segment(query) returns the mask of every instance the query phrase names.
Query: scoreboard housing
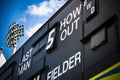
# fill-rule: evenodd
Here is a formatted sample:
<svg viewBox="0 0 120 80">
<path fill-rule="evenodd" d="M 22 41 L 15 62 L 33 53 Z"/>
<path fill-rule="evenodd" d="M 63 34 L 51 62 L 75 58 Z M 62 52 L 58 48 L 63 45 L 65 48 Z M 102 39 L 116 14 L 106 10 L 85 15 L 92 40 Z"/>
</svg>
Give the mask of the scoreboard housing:
<svg viewBox="0 0 120 80">
<path fill-rule="evenodd" d="M 18 50 L 16 52 L 1 68 L 0 71 L 0 80 L 113 80 L 119 80 L 120 78 L 120 26 L 120 9 L 119 4 L 120 6 L 120 2 L 119 0 L 113 1 L 115 0 L 69 0 L 66 4 L 53 15 L 35 34 Z"/>
</svg>

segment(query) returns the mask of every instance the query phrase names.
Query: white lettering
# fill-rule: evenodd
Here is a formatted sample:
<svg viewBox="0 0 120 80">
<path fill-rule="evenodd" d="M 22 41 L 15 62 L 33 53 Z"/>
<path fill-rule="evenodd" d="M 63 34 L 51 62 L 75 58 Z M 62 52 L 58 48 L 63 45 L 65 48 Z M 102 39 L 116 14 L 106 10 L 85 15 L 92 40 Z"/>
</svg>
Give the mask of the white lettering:
<svg viewBox="0 0 120 80">
<path fill-rule="evenodd" d="M 81 11 L 81 3 L 78 9 L 78 6 L 75 11 L 73 9 L 73 13 L 74 19 L 75 19 L 77 15 L 80 15 Z"/>
<path fill-rule="evenodd" d="M 80 62 L 81 64 L 81 52 L 79 52 L 75 54 L 75 67 L 77 64 L 77 60 L 79 64 Z"/>
<path fill-rule="evenodd" d="M 39 75 L 32 80 L 40 80 L 40 75 Z"/>
<path fill-rule="evenodd" d="M 62 75 L 62 71 L 60 74 L 60 64 L 58 67 L 58 77 Z"/>
<path fill-rule="evenodd" d="M 95 11 L 95 9 L 94 5 L 91 9 L 91 13 L 92 15 Z"/>
<path fill-rule="evenodd" d="M 29 68 L 30 68 L 31 60 L 30 58 L 29 60 L 18 68 L 18 71 L 19 75 L 20 75 Z"/>
<path fill-rule="evenodd" d="M 78 20 L 80 20 L 80 17 L 79 17 L 74 21 L 76 29 L 75 27 L 76 31 L 78 28 Z"/>
<path fill-rule="evenodd" d="M 67 60 L 63 62 L 63 73 L 67 72 L 68 68 L 68 61 Z"/>
<path fill-rule="evenodd" d="M 52 80 L 52 72 L 50 71 L 47 75 L 47 80 L 50 80 L 48 79 Z"/>
<path fill-rule="evenodd" d="M 73 33 L 74 27 L 76 31 L 78 28 L 78 22 L 80 19 L 80 17 L 79 17 L 75 20 L 74 21 L 71 25 L 72 26 L 68 26 L 67 29 L 63 29 L 60 36 L 60 40 L 63 41 L 65 40 L 67 36 L 69 36 Z M 71 31 L 70 29 L 71 27 Z"/>
<path fill-rule="evenodd" d="M 74 66 L 74 61 L 75 63 L 74 58 L 74 56 L 73 56 L 69 58 L 69 69 L 72 69 Z"/>
<path fill-rule="evenodd" d="M 66 26 L 66 19 L 65 17 L 63 23 L 62 21 L 60 22 L 61 26 L 60 25 L 60 30 L 61 30 L 63 29 L 61 28 Z"/>
<path fill-rule="evenodd" d="M 66 37 L 67 33 L 67 30 L 65 28 L 62 32 L 60 38 L 62 42 Z"/>
<path fill-rule="evenodd" d="M 72 34 L 73 30 L 73 25 L 72 23 L 71 30 L 70 32 L 70 27 L 68 25 L 68 36 L 70 36 Z"/>
<path fill-rule="evenodd" d="M 72 20 L 73 16 L 72 18 L 72 13 L 69 13 L 66 20 L 66 24 L 69 24 Z"/>
<path fill-rule="evenodd" d="M 57 78 L 58 76 L 58 67 L 56 67 L 53 71 L 53 80 Z"/>
<path fill-rule="evenodd" d="M 67 18 L 64 18 L 63 23 L 61 20 L 60 23 L 60 30 L 62 30 L 62 28 L 65 28 L 66 24 L 70 24 L 73 18 L 75 19 L 77 15 L 80 15 L 81 11 L 81 3 L 78 8 L 77 6 L 76 9 L 72 11 L 72 12 L 67 15 Z"/>
<path fill-rule="evenodd" d="M 55 68 L 47 74 L 47 80 L 55 80 L 56 79 L 67 72 L 69 70 L 70 70 L 76 66 L 77 66 L 77 64 L 81 63 L 81 52 L 80 51 L 78 52 L 74 55 L 69 58 L 69 59 L 64 61 L 61 67 L 60 65 Z M 61 69 L 61 74 L 60 72 Z"/>
<path fill-rule="evenodd" d="M 24 71 L 26 71 L 29 67 L 30 69 L 31 63 L 31 59 L 32 49 L 34 48 L 31 48 L 27 53 L 23 55 L 21 62 L 19 64 L 18 71 L 18 75 L 20 75 L 24 73 Z"/>
<path fill-rule="evenodd" d="M 91 0 L 91 2 L 87 4 L 87 7 L 86 5 L 87 10 L 91 8 L 92 2 Z"/>
<path fill-rule="evenodd" d="M 78 21 L 80 18 L 81 8 L 81 4 L 74 9 L 76 10 L 74 10 L 67 15 L 63 20 L 64 21 L 60 21 L 60 32 L 61 30 L 60 35 L 60 40 L 63 41 L 67 38 L 65 37 L 72 35 L 72 34 L 74 31 L 75 30 L 79 29 L 78 28 L 78 22 L 80 21 Z M 77 17 L 78 16 L 80 17 Z M 75 29 L 74 30 L 74 28 L 75 28 Z"/>
</svg>

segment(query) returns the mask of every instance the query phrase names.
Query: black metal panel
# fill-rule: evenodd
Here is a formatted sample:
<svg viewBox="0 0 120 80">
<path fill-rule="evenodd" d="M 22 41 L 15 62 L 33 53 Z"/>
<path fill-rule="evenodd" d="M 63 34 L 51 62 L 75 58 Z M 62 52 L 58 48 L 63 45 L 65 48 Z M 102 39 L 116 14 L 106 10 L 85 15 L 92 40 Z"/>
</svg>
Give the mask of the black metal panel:
<svg viewBox="0 0 120 80">
<path fill-rule="evenodd" d="M 83 20 L 85 21 L 86 20 L 87 21 L 98 13 L 98 0 L 84 0 L 83 9 Z"/>
<path fill-rule="evenodd" d="M 115 0 L 83 0 L 85 1 L 79 0 L 70 0 L 55 14 L 29 39 L 16 53 L 16 54 L 11 57 L 0 70 L 0 80 L 38 80 L 36 79 L 43 80 L 88 80 L 92 77 L 107 69 L 120 61 L 120 26 L 120 9 L 118 6 L 120 5 L 120 1 L 119 0 L 113 1 Z M 20 69 L 24 71 L 20 73 Z M 87 2 L 86 6 L 85 2 Z"/>
<path fill-rule="evenodd" d="M 90 66 L 90 67 L 86 69 L 84 73 L 86 73 L 84 75 L 84 79 L 87 80 L 88 80 L 101 72 L 102 72 L 112 66 L 120 61 L 120 53 L 115 53 L 111 55 L 104 59 L 100 61 L 96 64 L 92 66 Z"/>
<path fill-rule="evenodd" d="M 10 67 L 4 72 L 3 73 L 0 78 L 3 80 L 12 80 L 14 72 L 13 74 L 13 68 L 15 66 L 11 66 L 13 67 Z"/>
<path fill-rule="evenodd" d="M 114 17 L 111 18 L 107 20 L 109 21 L 107 21 L 99 27 L 94 32 L 87 36 L 90 38 L 86 39 L 88 41 L 86 41 L 83 39 L 85 41 L 84 48 L 85 46 L 84 61 L 84 69 L 88 68 L 93 65 L 97 63 L 110 55 L 115 53 L 119 50 L 118 47 L 118 40 L 117 42 L 118 38 L 116 30 L 117 28 L 115 27 L 118 27 L 114 24 L 116 24 L 116 18 Z M 101 29 L 100 28 L 104 29 L 103 28 L 107 29 L 105 31 L 106 35 L 105 33 L 106 40 L 107 41 L 98 48 L 94 50 L 91 49 L 91 39 L 94 35 L 98 34 Z M 104 37 L 100 35 L 99 37 Z"/>
<path fill-rule="evenodd" d="M 96 2 L 100 4 L 98 4 L 99 9 L 98 13 L 99 12 L 94 18 L 92 18 L 89 22 L 85 23 L 84 30 L 84 36 L 85 36 L 92 32 L 93 30 L 94 32 L 94 28 L 95 29 L 106 21 L 112 16 L 118 14 L 117 17 L 119 15 L 120 11 L 119 7 L 118 7 L 120 4 L 119 5 L 120 1 L 118 0 L 115 1 L 111 0 L 96 0 Z"/>
<path fill-rule="evenodd" d="M 103 29 L 99 31 L 94 35 L 91 37 L 91 43 L 90 41 L 91 45 L 90 45 L 92 50 L 94 50 L 98 47 L 102 45 L 106 40 L 107 36 L 106 35 L 106 29 L 104 27 Z"/>
<path fill-rule="evenodd" d="M 81 45 L 80 40 L 82 37 L 82 19 L 81 15 L 82 11 L 82 2 L 79 0 L 72 0 L 59 14 L 55 14 L 57 15 L 51 20 L 50 21 L 50 27 L 57 23 L 58 21 L 60 24 L 59 31 L 58 40 L 57 47 L 51 52 L 49 53 L 51 54 L 46 55 L 46 65 L 47 65 L 49 69 L 47 75 L 47 79 L 49 80 L 53 79 L 51 78 L 58 80 L 56 79 L 61 80 L 74 80 L 81 79 L 82 77 L 82 65 L 80 61 L 80 64 L 77 60 L 77 65 L 74 65 L 75 59 L 74 61 L 75 57 L 75 54 L 79 52 L 81 52 Z M 71 69 L 67 69 L 65 73 L 64 71 L 62 70 L 69 65 L 66 64 L 65 66 L 64 63 L 70 60 L 71 58 L 73 62 L 72 65 L 75 66 Z M 55 70 L 55 71 L 58 70 L 58 72 L 56 72 L 56 73 L 52 78 L 51 75 L 52 76 L 50 72 L 51 72 Z M 75 19 L 74 16 L 74 11 L 76 11 L 76 10 L 80 11 L 77 13 Z M 76 20 L 76 24 L 75 22 Z M 50 73 L 50 75 L 48 74 Z M 81 57 L 80 58 L 81 60 Z M 54 72 L 53 73 L 54 75 Z"/>
<path fill-rule="evenodd" d="M 119 53 L 119 49 L 120 47 L 118 35 L 119 35 L 119 30 L 120 30 L 118 26 L 120 25 L 119 23 L 118 25 L 120 16 L 119 14 L 120 12 L 118 8 L 117 9 L 117 5 L 119 5 L 119 1 L 115 1 L 115 2 L 111 0 L 107 1 L 103 0 L 99 0 L 99 14 L 92 19 L 88 22 L 84 24 L 84 34 L 85 38 L 81 41 L 85 42 L 84 46 L 85 50 L 84 53 L 85 51 L 84 58 L 84 79 L 87 80 L 96 75 L 105 70 L 119 61 L 120 56 Z M 96 36 L 95 35 L 99 34 L 100 30 L 102 29 L 105 28 L 105 39 L 102 40 L 105 41 L 104 44 L 100 45 L 97 49 L 93 50 L 90 49 L 90 45 L 92 37 Z M 103 36 L 100 37 L 103 38 Z M 99 39 L 98 37 L 97 39 Z"/>
</svg>

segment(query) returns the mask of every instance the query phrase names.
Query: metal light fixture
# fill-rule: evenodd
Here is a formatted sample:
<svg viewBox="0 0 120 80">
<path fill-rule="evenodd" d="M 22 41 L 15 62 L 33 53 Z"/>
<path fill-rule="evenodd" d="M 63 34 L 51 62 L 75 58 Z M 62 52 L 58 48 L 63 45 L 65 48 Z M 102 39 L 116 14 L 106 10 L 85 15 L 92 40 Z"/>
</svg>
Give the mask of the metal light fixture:
<svg viewBox="0 0 120 80">
<path fill-rule="evenodd" d="M 12 47 L 13 48 L 12 52 L 12 56 L 16 51 L 17 44 L 18 42 L 20 37 L 24 36 L 24 26 L 22 25 L 20 25 L 15 22 L 14 23 L 10 25 L 8 33 L 6 39 L 7 37 L 7 42 L 6 43 L 8 47 Z"/>
</svg>

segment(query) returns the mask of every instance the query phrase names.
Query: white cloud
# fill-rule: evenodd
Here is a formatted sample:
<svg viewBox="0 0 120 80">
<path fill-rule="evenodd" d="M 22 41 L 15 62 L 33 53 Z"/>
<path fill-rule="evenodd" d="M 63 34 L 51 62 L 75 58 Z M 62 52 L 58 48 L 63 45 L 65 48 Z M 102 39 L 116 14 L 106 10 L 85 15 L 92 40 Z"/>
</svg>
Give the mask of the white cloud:
<svg viewBox="0 0 120 80">
<path fill-rule="evenodd" d="M 37 20 L 41 19 L 43 21 L 38 24 L 35 24 L 34 26 L 27 28 L 26 32 L 25 30 L 26 37 L 30 37 L 41 27 L 50 16 L 54 13 L 64 4 L 66 4 L 64 3 L 68 0 L 50 0 L 48 1 L 44 1 L 40 3 L 38 4 L 40 5 L 32 5 L 28 6 L 28 9 L 26 10 L 27 14 L 30 14 L 30 17 L 28 18 L 35 18 L 35 20 L 39 19 Z M 28 19 L 26 20 L 31 20 L 32 19 Z M 32 17 L 35 16 L 37 17 Z M 28 22 L 30 21 L 26 21 Z"/>
<path fill-rule="evenodd" d="M 25 31 L 26 36 L 30 37 L 40 28 L 43 24 L 44 23 L 40 23 L 38 24 L 37 24 L 31 27 Z"/>
<path fill-rule="evenodd" d="M 27 22 L 26 17 L 23 17 L 19 19 L 19 22 L 26 22 L 26 20 Z"/>
<path fill-rule="evenodd" d="M 29 15 L 41 16 L 43 16 L 41 17 L 49 15 L 59 9 L 66 1 L 67 0 L 50 0 L 48 1 L 44 1 L 37 6 L 38 5 L 32 5 L 28 6 L 27 13 L 31 14 Z"/>
<path fill-rule="evenodd" d="M 18 44 L 18 48 L 17 46 L 18 49 L 23 43 L 24 45 L 24 41 L 25 43 L 29 38 L 30 37 L 45 23 L 61 6 L 67 1 L 69 0 L 43 0 L 43 2 L 39 3 L 37 4 L 39 5 L 32 4 L 34 5 L 29 5 L 27 9 L 22 13 L 24 14 L 20 13 L 22 14 L 21 18 L 19 18 L 17 22 L 23 25 L 24 25 L 25 31 L 25 36 L 22 38 L 20 40 Z"/>
</svg>

